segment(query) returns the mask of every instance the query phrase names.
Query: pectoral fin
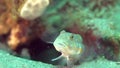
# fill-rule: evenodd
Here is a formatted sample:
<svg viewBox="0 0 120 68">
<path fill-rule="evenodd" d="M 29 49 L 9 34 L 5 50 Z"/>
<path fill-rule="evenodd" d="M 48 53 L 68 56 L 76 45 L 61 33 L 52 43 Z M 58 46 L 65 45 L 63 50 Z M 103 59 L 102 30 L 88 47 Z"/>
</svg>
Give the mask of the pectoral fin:
<svg viewBox="0 0 120 68">
<path fill-rule="evenodd" d="M 55 61 L 60 59 L 64 56 L 61 55 L 60 56 L 51 60 L 51 61 Z"/>
</svg>

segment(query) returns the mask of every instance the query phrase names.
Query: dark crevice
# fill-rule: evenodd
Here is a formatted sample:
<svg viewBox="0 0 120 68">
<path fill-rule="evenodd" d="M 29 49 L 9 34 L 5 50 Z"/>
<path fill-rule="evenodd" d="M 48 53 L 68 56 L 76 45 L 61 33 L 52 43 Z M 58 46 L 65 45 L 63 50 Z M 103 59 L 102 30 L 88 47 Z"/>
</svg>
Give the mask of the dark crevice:
<svg viewBox="0 0 120 68">
<path fill-rule="evenodd" d="M 45 42 L 38 38 L 39 39 L 36 39 L 32 40 L 29 44 L 25 44 L 19 45 L 19 46 L 15 51 L 17 52 L 17 56 L 22 57 L 21 51 L 22 52 L 24 48 L 27 49 L 30 56 L 30 60 L 38 61 L 39 63 L 39 61 L 42 62 L 50 64 L 52 64 L 56 65 L 60 62 L 58 61 L 50 61 L 53 59 L 59 56 L 60 54 L 60 53 L 56 51 L 53 45 L 54 44 L 49 44 Z M 27 54 L 26 55 L 27 57 Z"/>
</svg>

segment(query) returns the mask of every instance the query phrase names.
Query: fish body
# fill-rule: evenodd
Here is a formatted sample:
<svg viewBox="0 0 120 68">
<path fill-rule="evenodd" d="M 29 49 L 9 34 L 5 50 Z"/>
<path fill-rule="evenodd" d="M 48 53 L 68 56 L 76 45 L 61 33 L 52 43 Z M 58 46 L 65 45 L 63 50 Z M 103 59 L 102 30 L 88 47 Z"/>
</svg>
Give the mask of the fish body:
<svg viewBox="0 0 120 68">
<path fill-rule="evenodd" d="M 60 59 L 62 57 L 66 58 L 67 60 L 67 65 L 72 65 L 73 64 L 80 59 L 80 57 L 84 51 L 84 45 L 82 43 L 82 38 L 79 34 L 75 34 L 67 32 L 63 30 L 64 31 L 61 31 L 59 35 L 56 39 L 53 44 L 56 50 L 62 53 L 61 54 L 59 57 L 58 57 L 54 59 L 51 60 L 54 61 Z"/>
</svg>

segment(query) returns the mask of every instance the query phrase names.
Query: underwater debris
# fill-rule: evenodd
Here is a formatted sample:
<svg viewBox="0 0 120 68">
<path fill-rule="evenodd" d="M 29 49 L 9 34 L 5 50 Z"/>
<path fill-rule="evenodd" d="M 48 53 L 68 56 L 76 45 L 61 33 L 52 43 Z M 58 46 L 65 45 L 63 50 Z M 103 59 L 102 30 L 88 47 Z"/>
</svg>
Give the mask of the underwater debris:
<svg viewBox="0 0 120 68">
<path fill-rule="evenodd" d="M 84 4 L 84 6 L 85 6 L 89 7 L 93 10 L 99 9 L 100 10 L 105 7 L 109 7 L 108 8 L 111 6 L 114 6 L 115 4 L 118 0 L 83 0 Z"/>
<path fill-rule="evenodd" d="M 18 21 L 18 24 L 12 28 L 9 36 L 7 42 L 9 47 L 14 50 L 20 45 L 18 44 L 23 44 L 27 42 L 27 43 L 33 39 L 37 37 L 37 38 L 41 37 L 42 32 L 45 30 L 45 26 L 42 24 L 36 21 L 35 20 L 33 25 L 32 23 L 34 22 L 30 23 L 29 21 L 21 20 L 22 21 Z"/>
<path fill-rule="evenodd" d="M 33 0 L 35 1 L 31 0 L 27 0 L 21 9 L 20 14 L 21 17 L 28 20 L 33 20 L 42 15 L 44 11 L 49 4 L 49 0 Z"/>
<path fill-rule="evenodd" d="M 26 42 L 27 38 L 27 34 L 26 30 L 27 32 L 26 28 L 27 29 L 24 24 L 20 25 L 17 25 L 11 29 L 11 33 L 8 41 L 8 45 L 9 45 L 11 49 L 15 50 L 18 45 L 18 44 Z"/>
<path fill-rule="evenodd" d="M 0 35 L 2 35 L 8 33 L 11 28 L 16 25 L 16 22 L 17 18 L 13 13 L 12 15 L 12 10 L 14 10 L 14 8 L 12 8 L 13 4 L 12 1 L 8 0 L 1 0 L 0 3 Z"/>
<path fill-rule="evenodd" d="M 87 39 L 89 41 L 90 39 L 93 39 L 90 37 L 91 34 L 89 33 L 89 34 L 87 34 L 88 36 L 86 36 L 84 31 L 90 30 L 89 31 L 92 30 L 92 34 L 94 36 L 95 40 L 94 41 L 90 41 L 90 44 L 92 42 L 92 45 L 95 45 L 94 48 L 99 43 L 100 45 L 99 45 L 101 47 L 102 46 L 103 49 L 106 50 L 107 53 L 104 54 L 105 57 L 110 60 L 115 60 L 115 61 L 119 61 L 120 58 L 119 55 L 120 55 L 120 43 L 119 43 L 119 38 L 120 38 L 119 34 L 120 35 L 120 33 L 117 31 L 118 29 L 116 28 L 116 24 L 114 22 L 106 19 L 96 19 L 94 18 L 93 20 L 92 19 L 87 21 L 81 24 L 85 28 L 83 29 L 84 31 L 80 33 L 83 33 L 83 34 L 81 34 L 83 36 L 83 40 L 86 40 Z M 93 44 L 95 42 L 99 40 L 99 42 L 97 42 L 97 44 L 95 43 L 95 44 Z M 86 42 L 88 46 L 89 45 L 89 42 Z M 109 51 L 109 54 L 108 54 L 108 51 Z M 83 25 L 83 24 L 85 24 Z M 91 29 L 89 30 L 89 29 Z M 87 37 L 89 37 L 87 38 Z M 82 28 L 81 29 L 82 29 Z M 115 28 L 116 28 L 116 29 Z M 82 31 L 82 30 L 81 30 Z M 84 35 L 83 35 L 84 34 Z M 85 35 L 85 36 L 84 35 Z M 89 40 L 88 39 L 89 39 Z M 102 42 L 101 42 L 102 41 Z M 98 49 L 97 49 L 98 50 Z M 111 56 L 111 57 L 110 57 Z"/>
<path fill-rule="evenodd" d="M 104 42 L 106 42 L 102 44 L 105 44 L 106 43 L 110 46 L 111 46 L 112 49 L 110 50 L 114 52 L 110 54 L 113 55 L 113 60 L 118 61 L 120 61 L 120 36 L 117 35 L 116 37 L 115 35 L 113 36 L 104 38 Z M 109 56 L 108 55 L 108 57 L 109 57 Z"/>
<path fill-rule="evenodd" d="M 4 43 L 8 43 L 8 45 L 11 49 L 15 50 L 13 49 L 16 49 L 19 45 L 20 44 L 24 43 L 29 39 L 30 42 L 31 38 L 34 38 L 39 36 L 40 38 L 41 33 L 45 30 L 45 26 L 43 24 L 39 23 L 41 21 L 35 21 L 37 20 L 33 21 L 30 21 L 23 19 L 19 17 L 19 13 L 22 5 L 23 5 L 25 1 L 23 0 L 1 0 L 0 3 L 0 14 L 1 12 L 0 17 L 0 37 L 4 35 L 7 35 L 6 39 L 5 37 L 6 41 L 5 39 Z M 33 23 L 34 21 L 34 25 Z M 32 34 L 33 33 L 35 34 Z"/>
<path fill-rule="evenodd" d="M 70 66 L 70 67 L 75 63 L 78 61 L 79 61 L 81 55 L 84 51 L 84 45 L 82 43 L 82 39 L 80 35 L 67 32 L 63 30 L 63 31 L 60 32 L 60 34 L 56 39 L 53 44 L 57 51 L 61 52 L 62 53 L 61 56 L 60 56 L 56 58 L 51 60 L 54 61 L 60 59 L 61 57 L 65 57 L 66 58 L 68 67 Z"/>
</svg>

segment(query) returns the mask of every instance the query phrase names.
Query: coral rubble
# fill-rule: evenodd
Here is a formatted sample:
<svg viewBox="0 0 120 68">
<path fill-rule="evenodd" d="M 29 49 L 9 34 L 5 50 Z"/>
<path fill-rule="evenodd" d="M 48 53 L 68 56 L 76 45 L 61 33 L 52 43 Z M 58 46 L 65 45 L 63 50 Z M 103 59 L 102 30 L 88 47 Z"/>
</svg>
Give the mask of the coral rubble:
<svg viewBox="0 0 120 68">
<path fill-rule="evenodd" d="M 49 0 L 33 0 L 35 1 L 31 0 L 27 0 L 21 9 L 20 14 L 21 17 L 25 19 L 32 20 L 36 19 L 36 18 L 41 16 L 46 8 L 49 4 Z"/>
<path fill-rule="evenodd" d="M 43 31 L 45 26 L 41 23 L 38 22 L 40 21 L 29 21 L 21 18 L 19 14 L 19 11 L 22 5 L 22 3 L 23 5 L 25 1 L 23 0 L 10 0 L 12 1 L 7 0 L 3 0 L 1 1 L 0 2 L 1 6 L 0 7 L 0 13 L 1 11 L 0 20 L 0 33 L 1 37 L 3 35 L 7 35 L 5 34 L 9 35 L 5 41 L 7 41 L 7 42 L 10 47 L 10 48 L 15 49 L 16 49 L 17 46 L 22 43 L 25 43 L 28 39 L 33 38 L 33 36 L 33 35 L 30 34 L 33 32 L 36 34 L 34 37 L 35 37 L 39 36 L 39 38 L 41 34 L 38 33 L 41 33 Z M 35 24 L 38 23 L 37 25 Z M 31 30 L 32 29 L 34 30 Z M 38 30 L 39 29 L 41 30 Z"/>
</svg>

